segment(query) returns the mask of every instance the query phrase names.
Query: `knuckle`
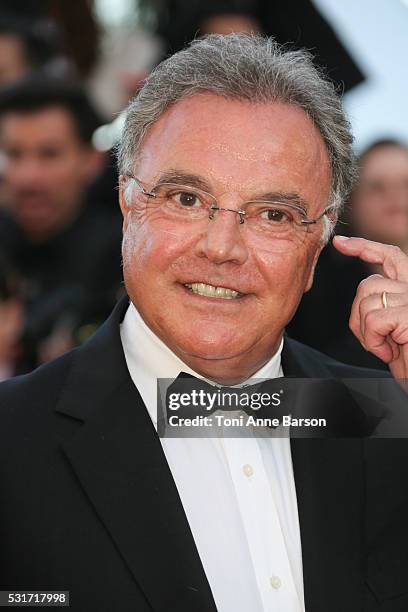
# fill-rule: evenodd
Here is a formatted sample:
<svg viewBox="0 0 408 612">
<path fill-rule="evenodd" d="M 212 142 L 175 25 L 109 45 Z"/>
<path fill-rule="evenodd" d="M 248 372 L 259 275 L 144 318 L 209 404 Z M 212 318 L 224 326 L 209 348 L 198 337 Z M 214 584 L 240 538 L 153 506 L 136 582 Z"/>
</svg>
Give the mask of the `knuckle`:
<svg viewBox="0 0 408 612">
<path fill-rule="evenodd" d="M 360 290 L 364 288 L 371 277 L 367 277 L 363 279 L 359 282 L 357 289 Z"/>
<path fill-rule="evenodd" d="M 360 318 L 365 318 L 366 314 L 367 314 L 368 310 L 367 300 L 361 300 L 359 304 L 359 310 Z"/>
<path fill-rule="evenodd" d="M 378 311 L 376 310 L 370 310 L 370 311 L 366 313 L 365 318 L 366 327 L 373 327 L 375 324 L 377 320 L 378 316 Z"/>
<path fill-rule="evenodd" d="M 406 256 L 398 245 L 389 245 L 390 253 L 393 261 L 399 261 L 404 258 L 406 258 Z"/>
<path fill-rule="evenodd" d="M 366 277 L 360 281 L 359 285 L 361 285 L 370 284 L 384 279 L 384 276 L 378 273 L 376 273 Z"/>
<path fill-rule="evenodd" d="M 379 286 L 379 283 L 384 280 L 384 276 L 380 274 L 376 273 L 366 277 L 360 281 L 357 288 L 357 292 L 365 294 L 365 293 L 369 293 Z"/>
</svg>

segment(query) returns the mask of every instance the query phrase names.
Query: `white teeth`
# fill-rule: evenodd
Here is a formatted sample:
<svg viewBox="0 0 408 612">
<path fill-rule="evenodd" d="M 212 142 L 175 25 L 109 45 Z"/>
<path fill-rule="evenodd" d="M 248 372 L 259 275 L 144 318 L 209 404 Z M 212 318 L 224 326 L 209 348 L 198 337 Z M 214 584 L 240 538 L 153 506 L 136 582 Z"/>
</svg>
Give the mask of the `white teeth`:
<svg viewBox="0 0 408 612">
<path fill-rule="evenodd" d="M 215 287 L 215 286 L 202 283 L 194 283 L 184 285 L 195 293 L 203 296 L 227 299 L 234 299 L 240 296 L 239 292 L 234 290 L 222 287 Z"/>
</svg>

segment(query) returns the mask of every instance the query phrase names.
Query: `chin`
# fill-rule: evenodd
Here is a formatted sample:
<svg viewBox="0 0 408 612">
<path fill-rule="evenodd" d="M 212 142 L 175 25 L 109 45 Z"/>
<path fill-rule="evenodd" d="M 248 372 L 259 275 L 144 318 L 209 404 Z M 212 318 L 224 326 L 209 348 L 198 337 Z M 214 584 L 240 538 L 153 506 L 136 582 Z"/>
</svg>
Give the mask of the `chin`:
<svg viewBox="0 0 408 612">
<path fill-rule="evenodd" d="M 216 329 L 203 334 L 203 330 L 194 334 L 188 335 L 187 337 L 183 334 L 176 339 L 177 348 L 181 354 L 192 358 L 204 360 L 222 360 L 235 358 L 249 350 L 251 345 L 247 344 L 247 338 L 237 337 L 236 331 L 232 329 L 228 330 L 224 330 Z"/>
</svg>

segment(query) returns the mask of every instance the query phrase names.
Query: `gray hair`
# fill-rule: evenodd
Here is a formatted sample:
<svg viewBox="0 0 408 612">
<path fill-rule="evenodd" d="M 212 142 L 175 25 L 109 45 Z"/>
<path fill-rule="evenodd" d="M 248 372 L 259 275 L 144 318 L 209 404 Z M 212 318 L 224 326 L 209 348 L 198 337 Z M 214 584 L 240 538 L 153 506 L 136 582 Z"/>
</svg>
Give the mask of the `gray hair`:
<svg viewBox="0 0 408 612">
<path fill-rule="evenodd" d="M 228 98 L 254 102 L 283 102 L 302 108 L 317 127 L 326 145 L 331 164 L 332 181 L 329 205 L 338 213 L 351 189 L 356 175 L 354 154 L 352 148 L 353 137 L 334 86 L 313 63 L 311 54 L 304 50 L 287 50 L 272 39 L 257 35 L 237 34 L 223 35 L 211 34 L 203 38 L 192 41 L 188 47 L 170 57 L 157 66 L 149 76 L 140 92 L 129 104 L 121 141 L 117 149 L 119 169 L 121 174 L 131 173 L 140 147 L 148 130 L 170 106 L 187 97 L 205 92 L 209 92 Z M 326 228 L 326 234 L 330 233 L 330 228 Z"/>
</svg>

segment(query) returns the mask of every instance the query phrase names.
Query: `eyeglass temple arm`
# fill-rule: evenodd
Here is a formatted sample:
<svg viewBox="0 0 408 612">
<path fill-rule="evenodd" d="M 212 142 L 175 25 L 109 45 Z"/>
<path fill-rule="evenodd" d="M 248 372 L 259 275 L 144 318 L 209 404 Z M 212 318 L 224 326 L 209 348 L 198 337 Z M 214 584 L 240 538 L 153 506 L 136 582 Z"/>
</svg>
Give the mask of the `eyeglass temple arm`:
<svg viewBox="0 0 408 612">
<path fill-rule="evenodd" d="M 136 184 L 141 193 L 142 193 L 147 196 L 156 198 L 158 196 L 157 195 L 153 193 L 146 190 L 142 184 L 139 179 L 132 174 L 126 172 L 125 176 L 126 176 L 133 180 Z"/>
<path fill-rule="evenodd" d="M 327 207 L 319 216 L 314 219 L 305 219 L 300 222 L 305 225 L 309 225 L 316 224 L 323 216 L 327 215 L 330 211 L 334 210 L 334 207 L 333 206 Z"/>
</svg>

